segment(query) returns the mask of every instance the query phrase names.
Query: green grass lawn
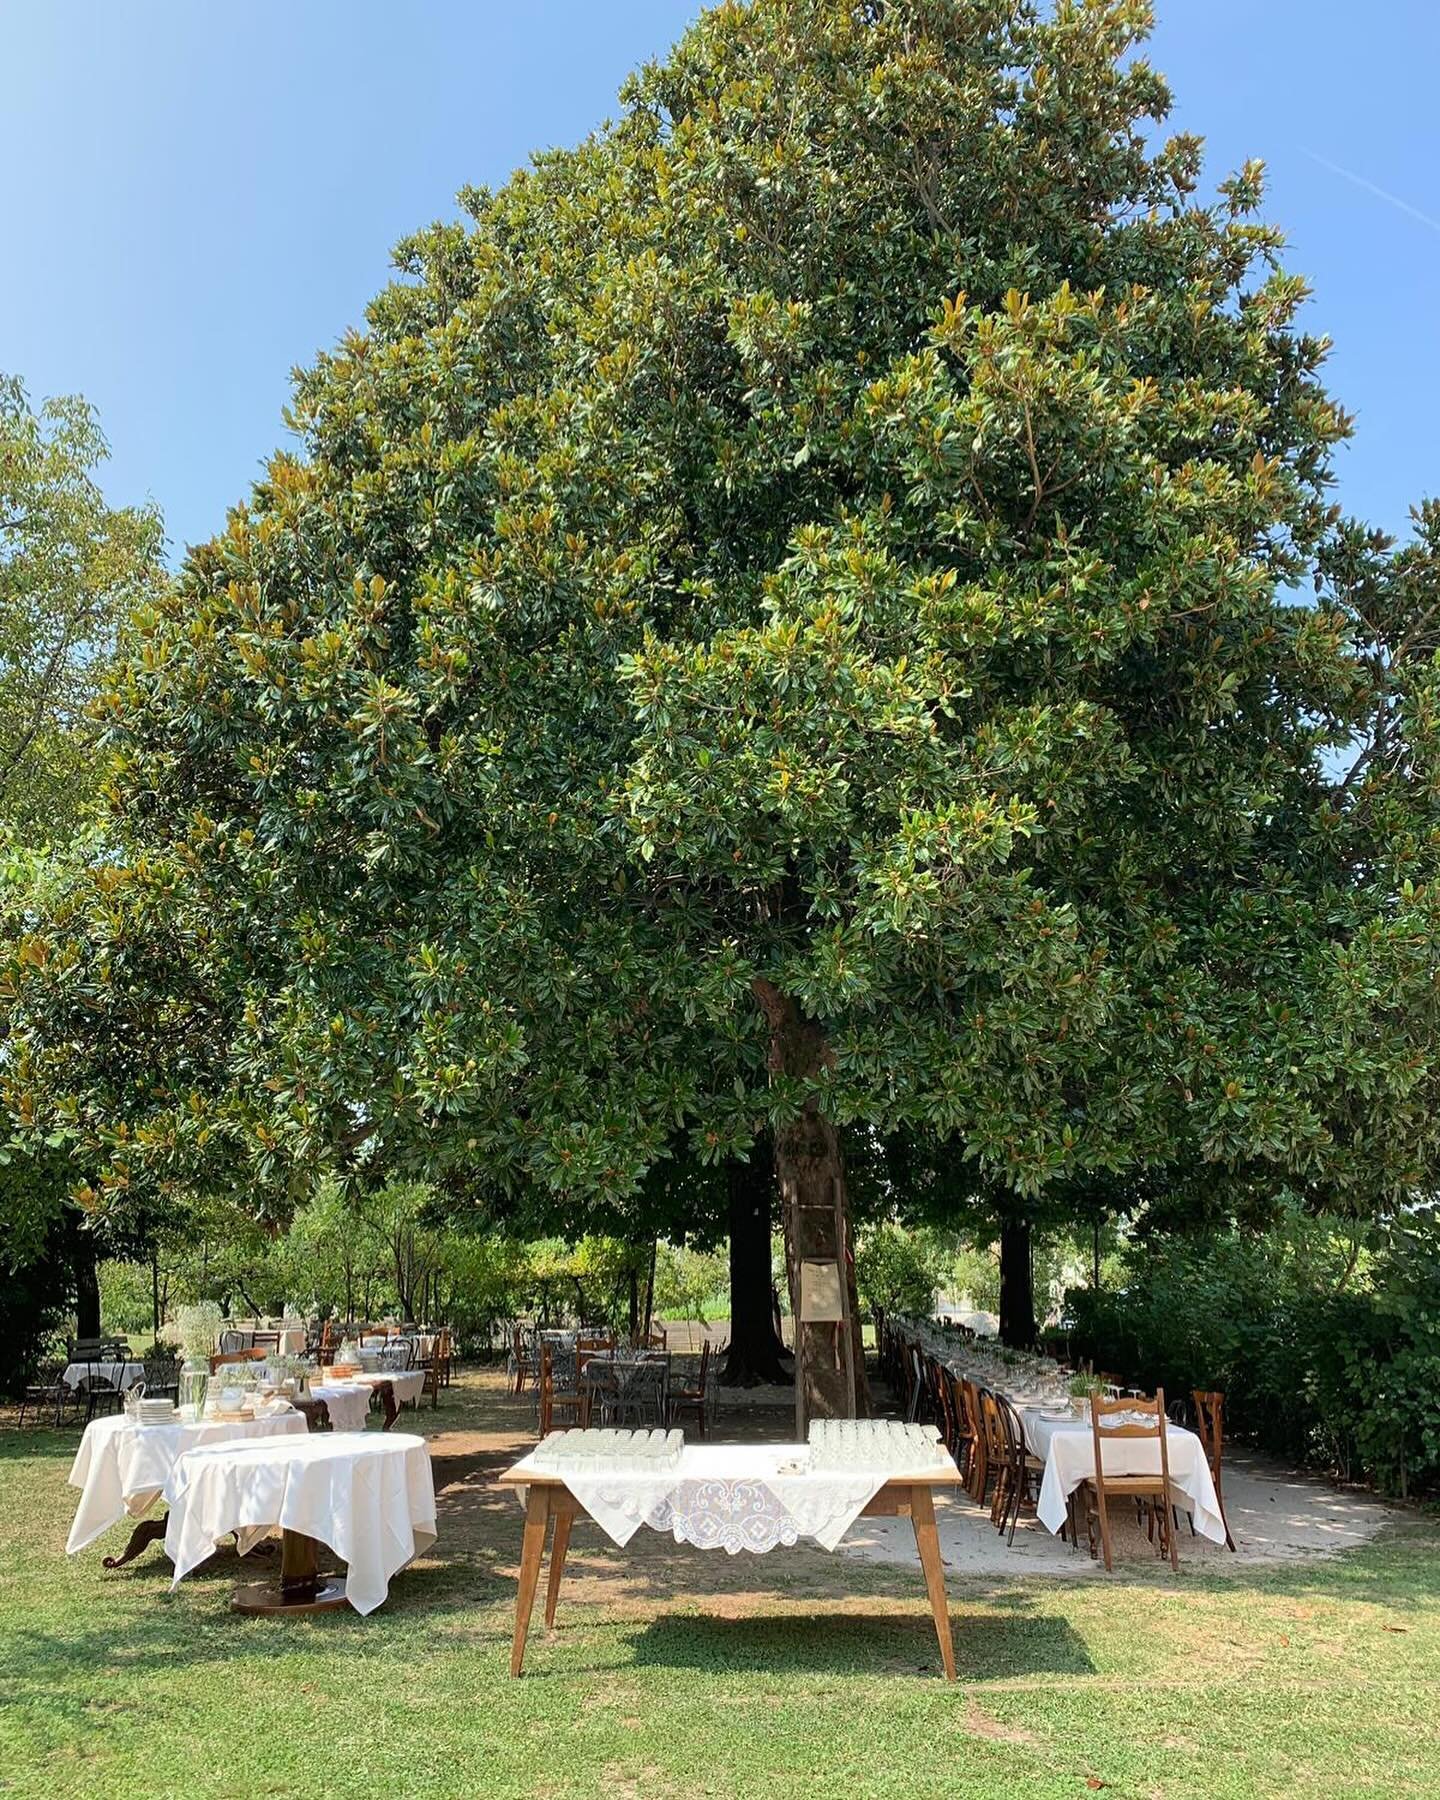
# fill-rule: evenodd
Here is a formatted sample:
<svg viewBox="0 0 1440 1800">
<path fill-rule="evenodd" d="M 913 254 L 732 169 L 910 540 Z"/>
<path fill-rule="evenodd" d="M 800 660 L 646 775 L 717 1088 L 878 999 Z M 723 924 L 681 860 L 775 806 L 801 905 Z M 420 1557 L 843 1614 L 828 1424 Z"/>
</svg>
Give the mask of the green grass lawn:
<svg viewBox="0 0 1440 1800">
<path fill-rule="evenodd" d="M 72 1560 L 62 1554 L 74 1497 L 65 1484 L 75 1432 L 0 1433 L 0 1792 L 42 1796 L 595 1796 L 994 1796 L 1108 1793 L 1121 1796 L 1436 1794 L 1440 1782 L 1440 1528 L 1416 1518 L 1361 1552 L 1263 1573 L 1157 1575 L 1148 1564 L 1103 1580 L 949 1583 L 961 1680 L 943 1684 L 919 1575 L 833 1559 L 811 1548 L 754 1559 L 678 1550 L 647 1533 L 623 1554 L 578 1531 L 556 1633 L 535 1622 L 523 1680 L 506 1675 L 521 1513 L 488 1485 L 529 1413 L 472 1376 L 422 1426 L 434 1437 L 441 1537 L 431 1558 L 396 1578 L 387 1606 L 368 1618 L 240 1619 L 226 1611 L 230 1588 L 248 1572 L 228 1551 L 169 1594 L 169 1566 L 155 1549 L 131 1569 L 106 1575 L 99 1558 L 124 1543 L 121 1530 Z"/>
</svg>

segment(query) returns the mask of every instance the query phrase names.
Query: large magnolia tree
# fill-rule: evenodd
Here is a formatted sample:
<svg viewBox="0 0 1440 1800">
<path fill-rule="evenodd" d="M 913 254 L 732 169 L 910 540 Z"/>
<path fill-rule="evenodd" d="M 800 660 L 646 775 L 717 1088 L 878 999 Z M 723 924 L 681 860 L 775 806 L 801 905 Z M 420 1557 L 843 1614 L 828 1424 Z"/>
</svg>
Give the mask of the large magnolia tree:
<svg viewBox="0 0 1440 1800">
<path fill-rule="evenodd" d="M 77 884 L 11 962 L 20 1032 L 2 1080 L 20 1131 L 69 1133 L 92 1205 L 151 1181 L 237 1182 L 281 1205 L 319 1169 L 484 1167 L 488 1179 L 555 1190 L 576 1210 L 623 1203 L 680 1136 L 703 1158 L 743 1157 L 771 1130 L 792 1256 L 834 1256 L 833 1203 L 846 1197 L 838 1127 L 924 1134 L 1003 1196 L 1180 1163 L 1395 1206 L 1433 1165 L 1434 717 L 1428 538 L 1398 561 L 1333 514 L 1330 455 L 1349 427 L 1318 381 L 1326 345 L 1298 324 L 1306 287 L 1281 268 L 1253 165 L 1199 201 L 1197 141 L 1160 136 L 1168 90 L 1135 50 L 1150 21 L 1141 0 L 1037 6 L 1017 0 L 762 0 L 717 8 L 624 89 L 620 118 L 573 151 L 553 152 L 401 247 L 401 278 L 296 386 L 290 451 L 137 625 L 110 702 L 112 828 L 127 854 Z M 800 1330 L 806 1407 L 847 1404 L 829 1325 Z"/>
</svg>

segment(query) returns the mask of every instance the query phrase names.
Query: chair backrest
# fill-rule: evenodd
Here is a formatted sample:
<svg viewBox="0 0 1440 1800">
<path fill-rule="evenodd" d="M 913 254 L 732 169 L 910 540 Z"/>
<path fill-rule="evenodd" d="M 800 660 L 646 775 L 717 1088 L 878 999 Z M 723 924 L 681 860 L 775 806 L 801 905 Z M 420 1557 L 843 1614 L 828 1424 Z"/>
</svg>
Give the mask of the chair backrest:
<svg viewBox="0 0 1440 1800">
<path fill-rule="evenodd" d="M 587 1352 L 613 1352 L 616 1347 L 613 1334 L 595 1333 L 597 1334 L 577 1336 L 575 1346 L 577 1354 L 582 1355 Z"/>
<path fill-rule="evenodd" d="M 946 1369 L 942 1374 L 948 1389 L 950 1409 L 957 1440 L 964 1441 L 972 1438 L 974 1434 L 967 1407 L 963 1379 Z"/>
<path fill-rule="evenodd" d="M 968 1378 L 961 1378 L 960 1385 L 968 1426 L 978 1446 L 986 1443 L 979 1391 L 974 1381 Z"/>
<path fill-rule="evenodd" d="M 708 1335 L 703 1342 L 699 1367 L 697 1384 L 702 1393 L 706 1390 L 712 1355 L 712 1348 Z"/>
<path fill-rule="evenodd" d="M 222 1351 L 211 1356 L 210 1361 L 210 1371 L 212 1375 L 222 1366 L 264 1362 L 267 1354 L 264 1349 L 249 1348 L 230 1351 Z"/>
<path fill-rule="evenodd" d="M 1198 1431 L 1211 1475 L 1214 1480 L 1221 1465 L 1223 1445 L 1223 1413 L 1225 1396 L 1222 1390 L 1192 1390 Z"/>
<path fill-rule="evenodd" d="M 1090 1401 L 1097 1491 L 1103 1492 L 1106 1479 L 1103 1454 L 1105 1443 L 1117 1440 L 1138 1440 L 1149 1439 L 1158 1441 L 1160 1472 L 1166 1494 L 1170 1491 L 1168 1460 L 1168 1426 L 1163 1389 L 1158 1388 L 1152 1398 L 1135 1397 L 1112 1399 L 1096 1397 Z M 1101 1423 L 1106 1419 L 1114 1420 L 1109 1425 Z"/>
<path fill-rule="evenodd" d="M 234 1328 L 220 1331 L 217 1348 L 220 1354 L 227 1356 L 252 1349 L 254 1341 L 254 1332 Z"/>
<path fill-rule="evenodd" d="M 978 1392 L 988 1459 L 997 1467 L 1007 1459 L 1008 1449 L 1008 1440 L 1001 1418 L 997 1396 L 987 1388 L 980 1388 Z"/>
</svg>

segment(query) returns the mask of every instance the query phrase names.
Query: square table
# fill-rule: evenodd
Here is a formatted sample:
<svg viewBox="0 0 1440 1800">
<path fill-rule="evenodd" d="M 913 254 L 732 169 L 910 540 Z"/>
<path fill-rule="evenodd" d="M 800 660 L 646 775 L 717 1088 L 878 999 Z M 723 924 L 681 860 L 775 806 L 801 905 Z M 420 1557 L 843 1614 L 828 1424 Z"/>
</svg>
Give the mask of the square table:
<svg viewBox="0 0 1440 1800">
<path fill-rule="evenodd" d="M 943 1463 L 920 1471 L 805 1469 L 808 1446 L 797 1444 L 687 1444 L 675 1469 L 603 1474 L 537 1466 L 533 1452 L 499 1477 L 499 1485 L 518 1491 L 526 1507 L 511 1659 L 512 1678 L 522 1673 L 528 1629 L 550 1525 L 554 1522 L 545 1605 L 545 1624 L 553 1626 L 572 1525 L 576 1518 L 590 1518 L 622 1545 L 641 1523 L 701 1547 L 760 1553 L 810 1537 L 832 1550 L 855 1517 L 907 1516 L 911 1519 L 947 1680 L 955 1680 L 954 1652 L 933 1503 L 934 1490 L 962 1486 L 962 1477 L 947 1452 Z"/>
<path fill-rule="evenodd" d="M 1028 1449 L 1046 1465 L 1036 1509 L 1040 1522 L 1054 1534 L 1067 1520 L 1070 1496 L 1096 1473 L 1093 1429 L 1089 1419 L 1046 1419 L 1039 1407 L 1019 1411 Z M 1197 1533 L 1223 1545 L 1228 1535 L 1203 1445 L 1196 1433 L 1172 1423 L 1167 1427 L 1167 1459 L 1172 1490 L 1191 1512 Z M 1160 1475 L 1159 1445 L 1155 1438 L 1116 1437 L 1102 1444 L 1105 1475 Z"/>
</svg>

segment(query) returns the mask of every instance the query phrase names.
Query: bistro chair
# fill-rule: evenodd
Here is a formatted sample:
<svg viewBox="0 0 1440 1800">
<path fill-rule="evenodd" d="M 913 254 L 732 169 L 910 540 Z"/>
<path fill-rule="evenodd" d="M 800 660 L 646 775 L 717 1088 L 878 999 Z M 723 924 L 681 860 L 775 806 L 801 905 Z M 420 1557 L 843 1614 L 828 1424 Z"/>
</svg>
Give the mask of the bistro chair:
<svg viewBox="0 0 1440 1800">
<path fill-rule="evenodd" d="M 585 1425 L 587 1409 L 586 1398 L 578 1383 L 577 1357 L 574 1351 L 560 1351 L 547 1339 L 542 1339 L 537 1390 L 537 1415 L 539 1434 L 542 1439 L 555 1429 L 557 1414 L 568 1414 L 567 1424 Z"/>
<path fill-rule="evenodd" d="M 652 1354 L 633 1364 L 617 1363 L 618 1387 L 615 1399 L 615 1423 L 641 1427 L 663 1427 L 667 1418 L 669 1375 L 668 1359 Z"/>
<path fill-rule="evenodd" d="M 423 1370 L 422 1389 L 415 1408 L 428 1396 L 431 1400 L 433 1410 L 438 1409 L 439 1394 L 441 1386 L 441 1367 L 437 1343 L 432 1338 L 429 1354 L 419 1354 L 419 1344 L 415 1343 L 416 1355 L 411 1367 Z"/>
<path fill-rule="evenodd" d="M 946 1370 L 941 1373 L 948 1392 L 950 1414 L 953 1424 L 952 1454 L 964 1481 L 968 1482 L 975 1452 L 975 1434 L 969 1420 L 961 1378 Z"/>
<path fill-rule="evenodd" d="M 697 1377 L 693 1385 L 686 1382 L 670 1386 L 668 1398 L 668 1415 L 672 1425 L 687 1413 L 695 1414 L 697 1434 L 702 1437 L 707 1436 L 707 1421 L 713 1414 L 713 1391 L 711 1381 L 711 1345 L 707 1336 L 702 1346 Z"/>
<path fill-rule="evenodd" d="M 86 1425 L 95 1417 L 111 1415 L 121 1409 L 124 1399 L 125 1370 L 123 1358 L 118 1362 L 108 1358 L 104 1362 L 94 1361 L 87 1362 L 87 1372 L 83 1382 L 86 1405 Z"/>
<path fill-rule="evenodd" d="M 1237 1549 L 1229 1527 L 1223 1499 L 1222 1468 L 1224 1392 L 1215 1390 L 1194 1390 L 1192 1394 L 1198 1431 L 1209 1468 L 1225 1533 L 1226 1547 L 1233 1553 Z M 1192 1536 L 1194 1531 L 1193 1514 L 1191 1520 Z"/>
<path fill-rule="evenodd" d="M 973 1445 L 967 1487 L 968 1496 L 978 1505 L 983 1505 L 991 1471 L 988 1440 L 985 1428 L 980 1392 L 975 1382 L 968 1378 L 961 1378 L 961 1390 L 968 1430 Z"/>
<path fill-rule="evenodd" d="M 539 1370 L 538 1341 L 535 1328 L 516 1322 L 513 1327 L 510 1351 L 507 1363 L 507 1380 L 514 1382 L 512 1392 L 517 1395 L 522 1392 L 527 1380 L 537 1381 Z"/>
<path fill-rule="evenodd" d="M 180 1369 L 179 1361 L 174 1353 L 161 1348 L 154 1348 L 144 1357 L 144 1391 L 147 1398 L 169 1398 L 178 1404 Z"/>
<path fill-rule="evenodd" d="M 993 1395 L 1004 1451 L 1004 1461 L 997 1486 L 998 1528 L 1004 1533 L 1008 1526 L 1007 1545 L 1013 1545 L 1015 1528 L 1022 1511 L 1034 1514 L 1045 1465 L 1028 1451 L 1019 1414 L 1006 1396 Z"/>
<path fill-rule="evenodd" d="M 53 1410 L 55 1427 L 61 1425 L 66 1405 L 77 1407 L 81 1396 L 67 1385 L 64 1379 L 66 1364 L 57 1362 L 44 1365 L 36 1370 L 34 1378 L 22 1388 L 16 1428 L 23 1428 L 27 1409 L 33 1413 L 35 1422 L 39 1422 L 42 1414 Z"/>
<path fill-rule="evenodd" d="M 1157 1389 L 1153 1398 L 1092 1399 L 1090 1403 L 1095 1467 L 1093 1476 L 1080 1485 L 1091 1557 L 1097 1554 L 1097 1537 L 1107 1572 L 1114 1570 L 1109 1508 L 1112 1500 L 1143 1502 L 1150 1508 L 1152 1527 L 1158 1523 L 1161 1554 L 1168 1552 L 1172 1570 L 1178 1569 L 1173 1494 L 1169 1476 L 1167 1419 L 1163 1390 Z M 1119 1440 L 1155 1440 L 1158 1448 L 1159 1471 L 1140 1474 L 1106 1474 L 1104 1462 L 1104 1445 Z M 1106 1417 L 1118 1420 L 1113 1425 L 1101 1425 Z"/>
</svg>

